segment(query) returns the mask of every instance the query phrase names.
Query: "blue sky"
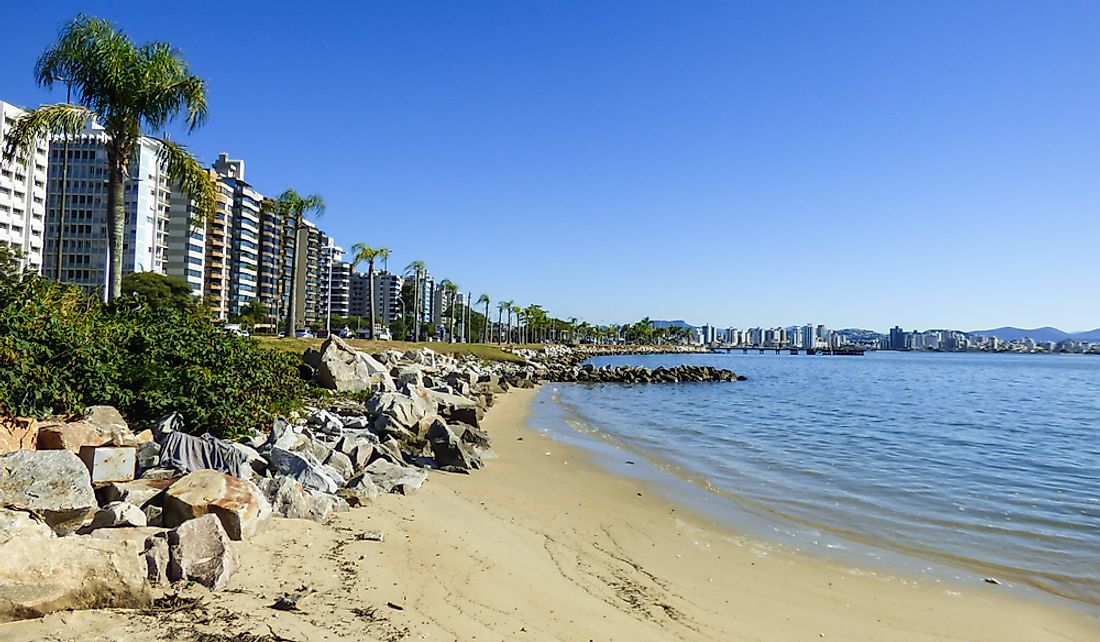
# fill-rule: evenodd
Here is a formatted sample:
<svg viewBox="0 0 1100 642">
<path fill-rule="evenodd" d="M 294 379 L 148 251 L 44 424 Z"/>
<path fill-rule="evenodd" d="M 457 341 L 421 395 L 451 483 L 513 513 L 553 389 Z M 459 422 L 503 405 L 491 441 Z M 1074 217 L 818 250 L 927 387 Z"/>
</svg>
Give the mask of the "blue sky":
<svg viewBox="0 0 1100 642">
<path fill-rule="evenodd" d="M 112 20 L 139 42 L 159 38 L 176 44 L 209 85 L 210 122 L 185 140 L 207 162 L 222 150 L 245 160 L 249 181 L 272 195 L 289 186 L 324 195 L 330 208 L 319 224 L 347 248 L 356 241 L 393 248 L 392 268 L 422 258 L 437 277 L 448 277 L 475 293 L 541 305 L 557 315 L 607 323 L 650 317 L 739 326 L 820 323 L 835 327 L 975 328 L 1050 325 L 1078 331 L 1099 326 L 1100 140 L 1100 3 L 980 2 L 419 2 L 351 3 L 12 3 L 4 8 L 5 37 L 0 43 L 0 100 L 29 105 L 64 99 L 35 87 L 31 67 L 62 24 L 82 9 Z"/>
</svg>

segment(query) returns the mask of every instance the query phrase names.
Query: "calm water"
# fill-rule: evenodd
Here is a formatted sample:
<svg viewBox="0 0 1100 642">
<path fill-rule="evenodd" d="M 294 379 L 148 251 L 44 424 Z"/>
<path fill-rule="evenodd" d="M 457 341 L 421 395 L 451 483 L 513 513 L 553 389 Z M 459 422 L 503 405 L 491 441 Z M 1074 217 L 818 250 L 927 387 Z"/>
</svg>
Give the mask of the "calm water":
<svg viewBox="0 0 1100 642">
<path fill-rule="evenodd" d="M 777 522 L 982 573 L 1095 604 L 1100 603 L 1100 358 L 1084 356 L 876 353 L 861 357 L 736 354 L 730 355 L 663 355 L 597 358 L 595 365 L 630 363 L 651 366 L 691 363 L 727 367 L 750 378 L 739 384 L 557 385 L 552 393 L 554 410 L 576 427 L 592 430 L 671 467 L 711 492 L 735 498 L 738 504 Z"/>
</svg>

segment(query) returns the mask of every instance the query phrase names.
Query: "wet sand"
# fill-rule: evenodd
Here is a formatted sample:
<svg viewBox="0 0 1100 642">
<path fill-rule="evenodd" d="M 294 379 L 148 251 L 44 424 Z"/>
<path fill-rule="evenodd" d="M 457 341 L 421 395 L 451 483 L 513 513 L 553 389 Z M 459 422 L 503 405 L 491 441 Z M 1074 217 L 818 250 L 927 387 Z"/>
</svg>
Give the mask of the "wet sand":
<svg viewBox="0 0 1100 642">
<path fill-rule="evenodd" d="M 644 482 L 614 475 L 576 449 L 558 443 L 527 427 L 526 419 L 536 391 L 518 390 L 499 398 L 484 422 L 499 456 L 472 476 L 433 474 L 420 492 L 410 497 L 383 497 L 371 507 L 341 514 L 324 526 L 297 520 L 277 520 L 272 528 L 239 547 L 243 565 L 226 592 L 214 595 L 193 586 L 180 593 L 200 603 L 162 603 L 168 611 L 140 613 L 120 610 L 55 614 L 41 620 L 0 626 L 0 640 L 59 640 L 172 639 L 253 640 L 793 640 L 797 639 L 884 640 L 1100 640 L 1100 622 L 1084 612 L 1036 601 L 994 585 L 951 585 L 858 567 L 794 552 L 735 532 L 661 496 Z M 304 587 L 314 591 L 291 613 L 268 608 L 280 594 Z M 358 541 L 355 536 L 371 528 L 385 531 L 384 542 Z"/>
</svg>

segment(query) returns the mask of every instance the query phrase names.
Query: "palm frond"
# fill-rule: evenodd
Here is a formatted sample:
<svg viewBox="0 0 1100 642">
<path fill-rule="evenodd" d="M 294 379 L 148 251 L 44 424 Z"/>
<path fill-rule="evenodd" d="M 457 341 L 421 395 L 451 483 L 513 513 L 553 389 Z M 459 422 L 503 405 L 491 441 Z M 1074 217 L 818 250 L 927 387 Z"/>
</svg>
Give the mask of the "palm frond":
<svg viewBox="0 0 1100 642">
<path fill-rule="evenodd" d="M 34 146 L 36 141 L 46 136 L 57 135 L 75 136 L 81 132 L 89 121 L 96 119 L 97 115 L 83 106 L 70 104 L 55 104 L 41 106 L 24 114 L 18 118 L 9 133 L 3 151 L 3 158 L 25 160 Z"/>
<path fill-rule="evenodd" d="M 204 123 L 207 115 L 206 86 L 203 80 L 191 74 L 187 64 L 178 51 L 168 44 L 161 42 L 151 42 L 138 49 L 141 71 L 144 77 L 139 98 L 139 110 L 148 126 L 154 130 L 161 129 L 179 112 L 186 111 L 186 123 L 193 130 Z"/>
<path fill-rule="evenodd" d="M 176 142 L 164 139 L 155 139 L 159 142 L 158 157 L 165 165 L 168 176 L 194 202 L 196 217 L 190 222 L 195 227 L 204 228 L 207 221 L 214 215 L 216 208 L 216 186 L 209 172 L 186 147 Z"/>
</svg>

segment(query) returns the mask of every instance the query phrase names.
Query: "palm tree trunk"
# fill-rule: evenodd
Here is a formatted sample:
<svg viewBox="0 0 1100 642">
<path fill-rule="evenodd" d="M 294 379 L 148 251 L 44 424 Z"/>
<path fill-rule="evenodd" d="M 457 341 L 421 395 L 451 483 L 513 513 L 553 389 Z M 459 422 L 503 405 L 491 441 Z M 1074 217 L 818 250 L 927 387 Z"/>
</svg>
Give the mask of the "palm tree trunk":
<svg viewBox="0 0 1100 642">
<path fill-rule="evenodd" d="M 291 338 L 295 337 L 297 310 L 298 270 L 301 247 L 300 231 L 302 224 L 302 214 L 297 212 L 294 216 L 293 238 L 294 246 L 292 260 L 290 285 L 288 295 L 286 326 L 286 337 Z"/>
<path fill-rule="evenodd" d="M 374 259 L 370 258 L 368 265 L 368 287 L 369 291 L 368 298 L 370 323 L 369 336 L 371 340 L 375 340 L 375 322 L 376 318 L 375 303 L 374 272 Z"/>
<path fill-rule="evenodd" d="M 108 150 L 108 167 L 107 222 L 109 253 L 108 278 L 108 301 L 114 301 L 121 293 L 123 242 L 125 219 L 123 158 L 115 145 L 109 145 Z"/>
</svg>

